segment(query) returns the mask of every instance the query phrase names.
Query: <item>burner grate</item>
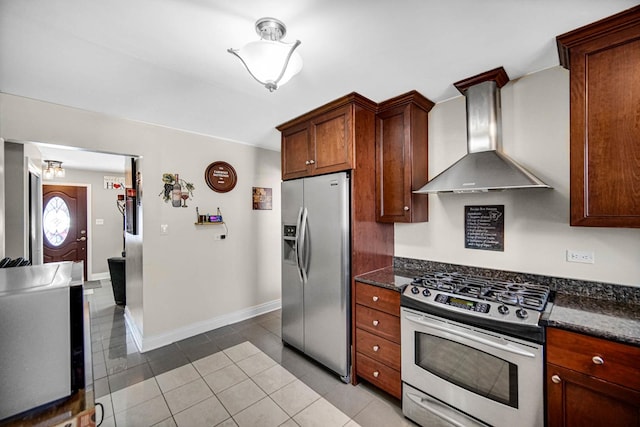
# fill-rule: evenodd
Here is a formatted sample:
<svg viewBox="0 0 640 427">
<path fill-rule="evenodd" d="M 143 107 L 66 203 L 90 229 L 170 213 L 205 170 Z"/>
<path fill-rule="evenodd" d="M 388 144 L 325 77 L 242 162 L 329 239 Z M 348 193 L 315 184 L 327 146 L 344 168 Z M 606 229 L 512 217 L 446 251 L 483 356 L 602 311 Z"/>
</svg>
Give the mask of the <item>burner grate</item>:
<svg viewBox="0 0 640 427">
<path fill-rule="evenodd" d="M 465 276 L 459 273 L 452 273 L 432 272 L 413 279 L 412 284 L 432 289 L 440 290 L 471 297 L 540 311 L 544 310 L 550 291 L 549 287 L 544 285 L 526 282 L 510 282 L 472 276 Z"/>
</svg>

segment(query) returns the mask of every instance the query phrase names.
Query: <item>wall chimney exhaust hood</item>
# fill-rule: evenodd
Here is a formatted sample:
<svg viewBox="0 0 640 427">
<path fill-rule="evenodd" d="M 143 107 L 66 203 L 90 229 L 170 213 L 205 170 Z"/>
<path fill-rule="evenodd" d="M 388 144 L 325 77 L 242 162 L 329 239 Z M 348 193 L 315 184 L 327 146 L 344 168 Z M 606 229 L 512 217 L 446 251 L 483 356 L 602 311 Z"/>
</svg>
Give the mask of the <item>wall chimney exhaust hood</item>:
<svg viewBox="0 0 640 427">
<path fill-rule="evenodd" d="M 453 84 L 466 97 L 467 137 L 467 154 L 414 193 L 464 193 L 498 191 L 510 189 L 541 188 L 551 188 L 517 163 L 501 151 L 502 140 L 500 90 L 509 80 L 503 66 Z"/>
</svg>

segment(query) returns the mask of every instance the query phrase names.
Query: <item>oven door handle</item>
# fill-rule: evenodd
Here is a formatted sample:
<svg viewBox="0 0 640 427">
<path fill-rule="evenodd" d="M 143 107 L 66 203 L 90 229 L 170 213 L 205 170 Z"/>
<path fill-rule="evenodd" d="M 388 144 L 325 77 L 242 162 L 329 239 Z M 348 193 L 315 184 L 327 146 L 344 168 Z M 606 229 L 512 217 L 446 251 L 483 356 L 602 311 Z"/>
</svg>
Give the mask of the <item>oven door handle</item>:
<svg viewBox="0 0 640 427">
<path fill-rule="evenodd" d="M 471 422 L 475 426 L 481 426 L 481 424 L 472 422 L 469 418 L 465 417 L 464 424 L 454 418 L 454 414 L 450 415 L 445 412 L 451 412 L 451 410 L 439 402 L 434 399 L 417 395 L 413 393 L 409 392 L 404 395 L 421 408 L 445 420 L 453 426 L 460 427 L 469 427 Z"/>
<path fill-rule="evenodd" d="M 439 326 L 425 320 L 421 317 L 407 314 L 405 318 L 411 322 L 434 329 L 471 340 L 498 349 L 526 357 L 535 358 L 535 354 L 524 350 L 514 346 L 508 342 L 502 344 L 477 336 L 461 331 L 454 330 Z"/>
</svg>

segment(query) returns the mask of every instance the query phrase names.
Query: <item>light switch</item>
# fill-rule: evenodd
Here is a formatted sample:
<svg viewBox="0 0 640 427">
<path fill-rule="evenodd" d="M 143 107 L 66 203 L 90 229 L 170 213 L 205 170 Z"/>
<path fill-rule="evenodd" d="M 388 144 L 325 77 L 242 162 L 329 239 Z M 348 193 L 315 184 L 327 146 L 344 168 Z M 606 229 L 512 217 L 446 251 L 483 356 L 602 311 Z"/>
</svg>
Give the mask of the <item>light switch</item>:
<svg viewBox="0 0 640 427">
<path fill-rule="evenodd" d="M 168 224 L 162 224 L 160 225 L 161 231 L 161 235 L 167 235 L 168 233 Z"/>
<path fill-rule="evenodd" d="M 104 219 L 98 218 L 95 220 L 95 224 L 98 225 L 104 225 Z"/>
</svg>

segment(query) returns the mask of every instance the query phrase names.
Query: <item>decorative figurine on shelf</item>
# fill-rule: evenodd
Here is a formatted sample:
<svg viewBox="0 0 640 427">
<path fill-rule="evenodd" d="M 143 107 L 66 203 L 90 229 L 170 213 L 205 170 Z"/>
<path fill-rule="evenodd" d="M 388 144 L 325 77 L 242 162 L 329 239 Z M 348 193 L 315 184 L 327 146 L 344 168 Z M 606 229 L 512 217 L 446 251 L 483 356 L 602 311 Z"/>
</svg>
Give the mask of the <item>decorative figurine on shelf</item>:
<svg viewBox="0 0 640 427">
<path fill-rule="evenodd" d="M 159 195 L 163 198 L 166 203 L 171 202 L 173 207 L 188 207 L 185 200 L 193 198 L 194 183 L 190 183 L 179 177 L 179 174 L 163 173 L 162 180 L 164 184 L 164 188 Z"/>
</svg>

